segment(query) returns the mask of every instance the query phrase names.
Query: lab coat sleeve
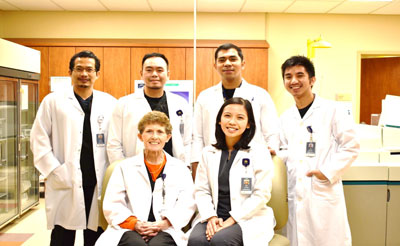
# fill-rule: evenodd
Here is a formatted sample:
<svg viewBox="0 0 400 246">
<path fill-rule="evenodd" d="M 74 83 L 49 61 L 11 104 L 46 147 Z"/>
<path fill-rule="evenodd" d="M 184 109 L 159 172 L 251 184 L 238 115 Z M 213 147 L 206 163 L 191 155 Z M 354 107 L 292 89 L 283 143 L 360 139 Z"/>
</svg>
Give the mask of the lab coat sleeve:
<svg viewBox="0 0 400 246">
<path fill-rule="evenodd" d="M 195 102 L 193 121 L 193 140 L 191 148 L 191 162 L 199 162 L 201 158 L 201 154 L 204 147 L 203 132 L 203 106 L 201 102 L 201 95 L 200 95 L 196 103 Z"/>
<path fill-rule="evenodd" d="M 136 216 L 132 212 L 128 207 L 126 190 L 124 178 L 120 163 L 114 169 L 109 181 L 104 198 L 103 203 L 103 209 L 104 215 L 108 223 L 113 226 L 117 226 L 131 216 Z"/>
<path fill-rule="evenodd" d="M 285 164 L 288 158 L 288 142 L 286 137 L 285 132 L 282 126 L 283 126 L 282 121 L 280 125 L 279 138 L 279 148 L 276 152 L 276 154 Z"/>
<path fill-rule="evenodd" d="M 112 163 L 118 160 L 124 159 L 125 157 L 123 150 L 122 136 L 123 122 L 124 105 L 121 100 L 119 100 L 112 114 L 110 121 L 108 130 L 107 151 L 109 162 Z M 135 137 L 137 136 L 132 136 Z"/>
<path fill-rule="evenodd" d="M 45 178 L 56 168 L 60 166 L 61 164 L 54 154 L 53 150 L 51 137 L 52 135 L 52 118 L 51 95 L 45 98 L 40 106 L 35 119 L 33 126 L 32 126 L 30 139 L 31 149 L 34 156 L 34 165 Z"/>
<path fill-rule="evenodd" d="M 247 198 L 244 201 L 239 209 L 232 210 L 230 213 L 232 217 L 235 221 L 239 223 L 250 219 L 263 207 L 267 204 L 271 197 L 272 182 L 273 174 L 273 165 L 271 157 L 269 153 L 261 149 L 253 153 L 253 157 L 256 161 L 253 168 L 254 176 L 254 188 L 252 194 Z"/>
<path fill-rule="evenodd" d="M 185 164 L 190 165 L 191 160 L 190 158 L 191 154 L 192 138 L 192 124 L 193 110 L 191 106 L 187 105 L 186 108 L 186 112 L 184 118 L 184 131 L 183 142 L 185 150 Z"/>
<path fill-rule="evenodd" d="M 279 121 L 274 103 L 269 95 L 266 91 L 263 97 L 264 100 L 261 106 L 261 113 L 260 117 L 261 124 L 261 128 L 264 138 L 266 142 L 269 147 L 275 150 L 278 150 L 279 144 Z"/>
<path fill-rule="evenodd" d="M 183 167 L 181 172 L 180 187 L 180 191 L 178 195 L 177 200 L 173 208 L 166 211 L 165 216 L 176 230 L 182 230 L 180 229 L 188 224 L 196 209 L 194 198 L 194 192 L 193 194 L 194 187 L 192 177 L 187 167 Z"/>
<path fill-rule="evenodd" d="M 335 107 L 332 122 L 332 134 L 337 145 L 336 149 L 334 148 L 330 150 L 335 152 L 331 154 L 331 158 L 327 160 L 326 159 L 327 163 L 325 163 L 320 167 L 320 171 L 328 178 L 331 183 L 335 183 L 339 180 L 346 169 L 354 162 L 358 155 L 360 147 L 359 141 L 354 128 L 354 123 L 352 118 L 341 108 Z"/>
<path fill-rule="evenodd" d="M 213 185 L 209 182 L 208 167 L 209 169 L 206 156 L 207 152 L 208 151 L 204 150 L 202 155 L 197 171 L 195 182 L 195 198 L 198 209 L 200 216 L 200 221 L 205 221 L 209 218 L 217 215 L 212 196 L 211 185 Z"/>
</svg>

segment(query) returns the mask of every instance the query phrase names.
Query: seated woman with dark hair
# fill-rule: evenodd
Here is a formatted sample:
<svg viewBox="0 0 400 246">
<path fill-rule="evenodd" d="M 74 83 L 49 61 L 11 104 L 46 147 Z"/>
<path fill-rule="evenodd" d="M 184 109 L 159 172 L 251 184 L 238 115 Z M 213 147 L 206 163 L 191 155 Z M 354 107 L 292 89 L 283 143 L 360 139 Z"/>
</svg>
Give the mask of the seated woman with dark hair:
<svg viewBox="0 0 400 246">
<path fill-rule="evenodd" d="M 270 200 L 273 172 L 273 164 L 267 146 L 248 146 L 255 133 L 255 122 L 252 107 L 249 101 L 241 98 L 233 98 L 226 101 L 222 106 L 217 116 L 216 123 L 216 137 L 217 143 L 204 149 L 197 171 L 195 183 L 195 198 L 201 222 L 195 226 L 189 238 L 188 246 L 217 245 L 247 245 L 252 246 L 266 245 L 273 238 L 275 222 L 273 212 L 266 204 Z"/>
<path fill-rule="evenodd" d="M 163 151 L 164 144 L 171 138 L 172 127 L 167 116 L 163 112 L 153 111 L 146 114 L 140 121 L 138 126 L 139 132 L 138 136 L 144 145 L 144 153 L 124 160 L 115 167 L 108 184 L 103 203 L 103 210 L 109 226 L 96 243 L 97 246 L 160 245 L 175 245 L 182 246 L 187 244 L 187 238 L 181 228 L 188 224 L 196 209 L 193 193 L 193 183 L 190 172 L 184 163 Z"/>
</svg>

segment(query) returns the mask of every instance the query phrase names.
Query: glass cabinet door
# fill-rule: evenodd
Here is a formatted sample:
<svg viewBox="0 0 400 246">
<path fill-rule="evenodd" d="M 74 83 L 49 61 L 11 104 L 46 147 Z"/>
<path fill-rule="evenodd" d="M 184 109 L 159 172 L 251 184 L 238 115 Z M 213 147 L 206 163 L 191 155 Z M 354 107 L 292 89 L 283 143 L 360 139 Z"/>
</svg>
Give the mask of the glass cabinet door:
<svg viewBox="0 0 400 246">
<path fill-rule="evenodd" d="M 24 211 L 34 205 L 39 201 L 39 174 L 34 166 L 33 155 L 30 149 L 30 132 L 35 118 L 38 105 L 38 85 L 33 82 L 22 80 L 21 84 L 20 93 L 21 124 L 20 135 L 21 152 L 20 153 L 20 176 L 21 184 L 20 182 L 21 202 L 21 210 Z"/>
<path fill-rule="evenodd" d="M 16 96 L 17 80 L 3 77 L 0 77 L 0 225 L 18 215 L 17 171 L 17 130 L 17 103 Z"/>
</svg>

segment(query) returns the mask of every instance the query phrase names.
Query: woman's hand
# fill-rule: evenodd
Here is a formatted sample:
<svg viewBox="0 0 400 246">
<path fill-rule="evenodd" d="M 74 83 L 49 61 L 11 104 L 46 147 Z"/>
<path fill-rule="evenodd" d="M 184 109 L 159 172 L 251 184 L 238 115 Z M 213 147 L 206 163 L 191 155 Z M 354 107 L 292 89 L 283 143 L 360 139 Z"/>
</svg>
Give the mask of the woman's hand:
<svg viewBox="0 0 400 246">
<path fill-rule="evenodd" d="M 231 217 L 230 216 L 227 220 L 223 221 L 222 226 L 218 228 L 216 232 L 217 232 L 230 226 L 234 225 L 237 222 Z"/>
<path fill-rule="evenodd" d="M 139 233 L 142 237 L 145 242 L 147 242 L 153 237 L 157 235 L 160 230 L 159 226 L 155 225 L 154 224 L 153 222 L 141 221 L 137 221 L 135 225 L 135 231 Z"/>
<path fill-rule="evenodd" d="M 223 221 L 222 218 L 219 218 L 215 216 L 214 216 L 210 218 L 209 217 L 206 229 L 206 234 L 207 240 L 211 240 L 211 239 L 218 230 L 223 225 Z"/>
<path fill-rule="evenodd" d="M 166 218 L 162 219 L 164 220 L 153 222 L 153 225 L 157 227 L 159 230 L 159 231 L 168 229 L 171 225 L 170 221 Z"/>
</svg>

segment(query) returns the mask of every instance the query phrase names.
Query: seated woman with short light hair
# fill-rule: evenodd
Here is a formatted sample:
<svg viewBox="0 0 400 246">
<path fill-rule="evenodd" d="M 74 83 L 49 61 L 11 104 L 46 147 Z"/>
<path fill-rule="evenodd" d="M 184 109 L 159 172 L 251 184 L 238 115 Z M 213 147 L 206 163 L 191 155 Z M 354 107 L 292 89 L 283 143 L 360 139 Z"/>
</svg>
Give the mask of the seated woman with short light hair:
<svg viewBox="0 0 400 246">
<path fill-rule="evenodd" d="M 187 238 L 181 228 L 188 224 L 196 209 L 193 193 L 193 183 L 190 172 L 184 163 L 163 151 L 164 144 L 171 139 L 172 127 L 167 116 L 163 112 L 153 111 L 146 114 L 140 121 L 138 126 L 139 132 L 138 137 L 143 142 L 144 150 L 142 154 L 121 161 L 115 168 L 110 178 L 105 195 L 103 205 L 104 214 L 109 226 L 96 243 L 97 246 L 158 245 L 187 245 Z"/>
</svg>

